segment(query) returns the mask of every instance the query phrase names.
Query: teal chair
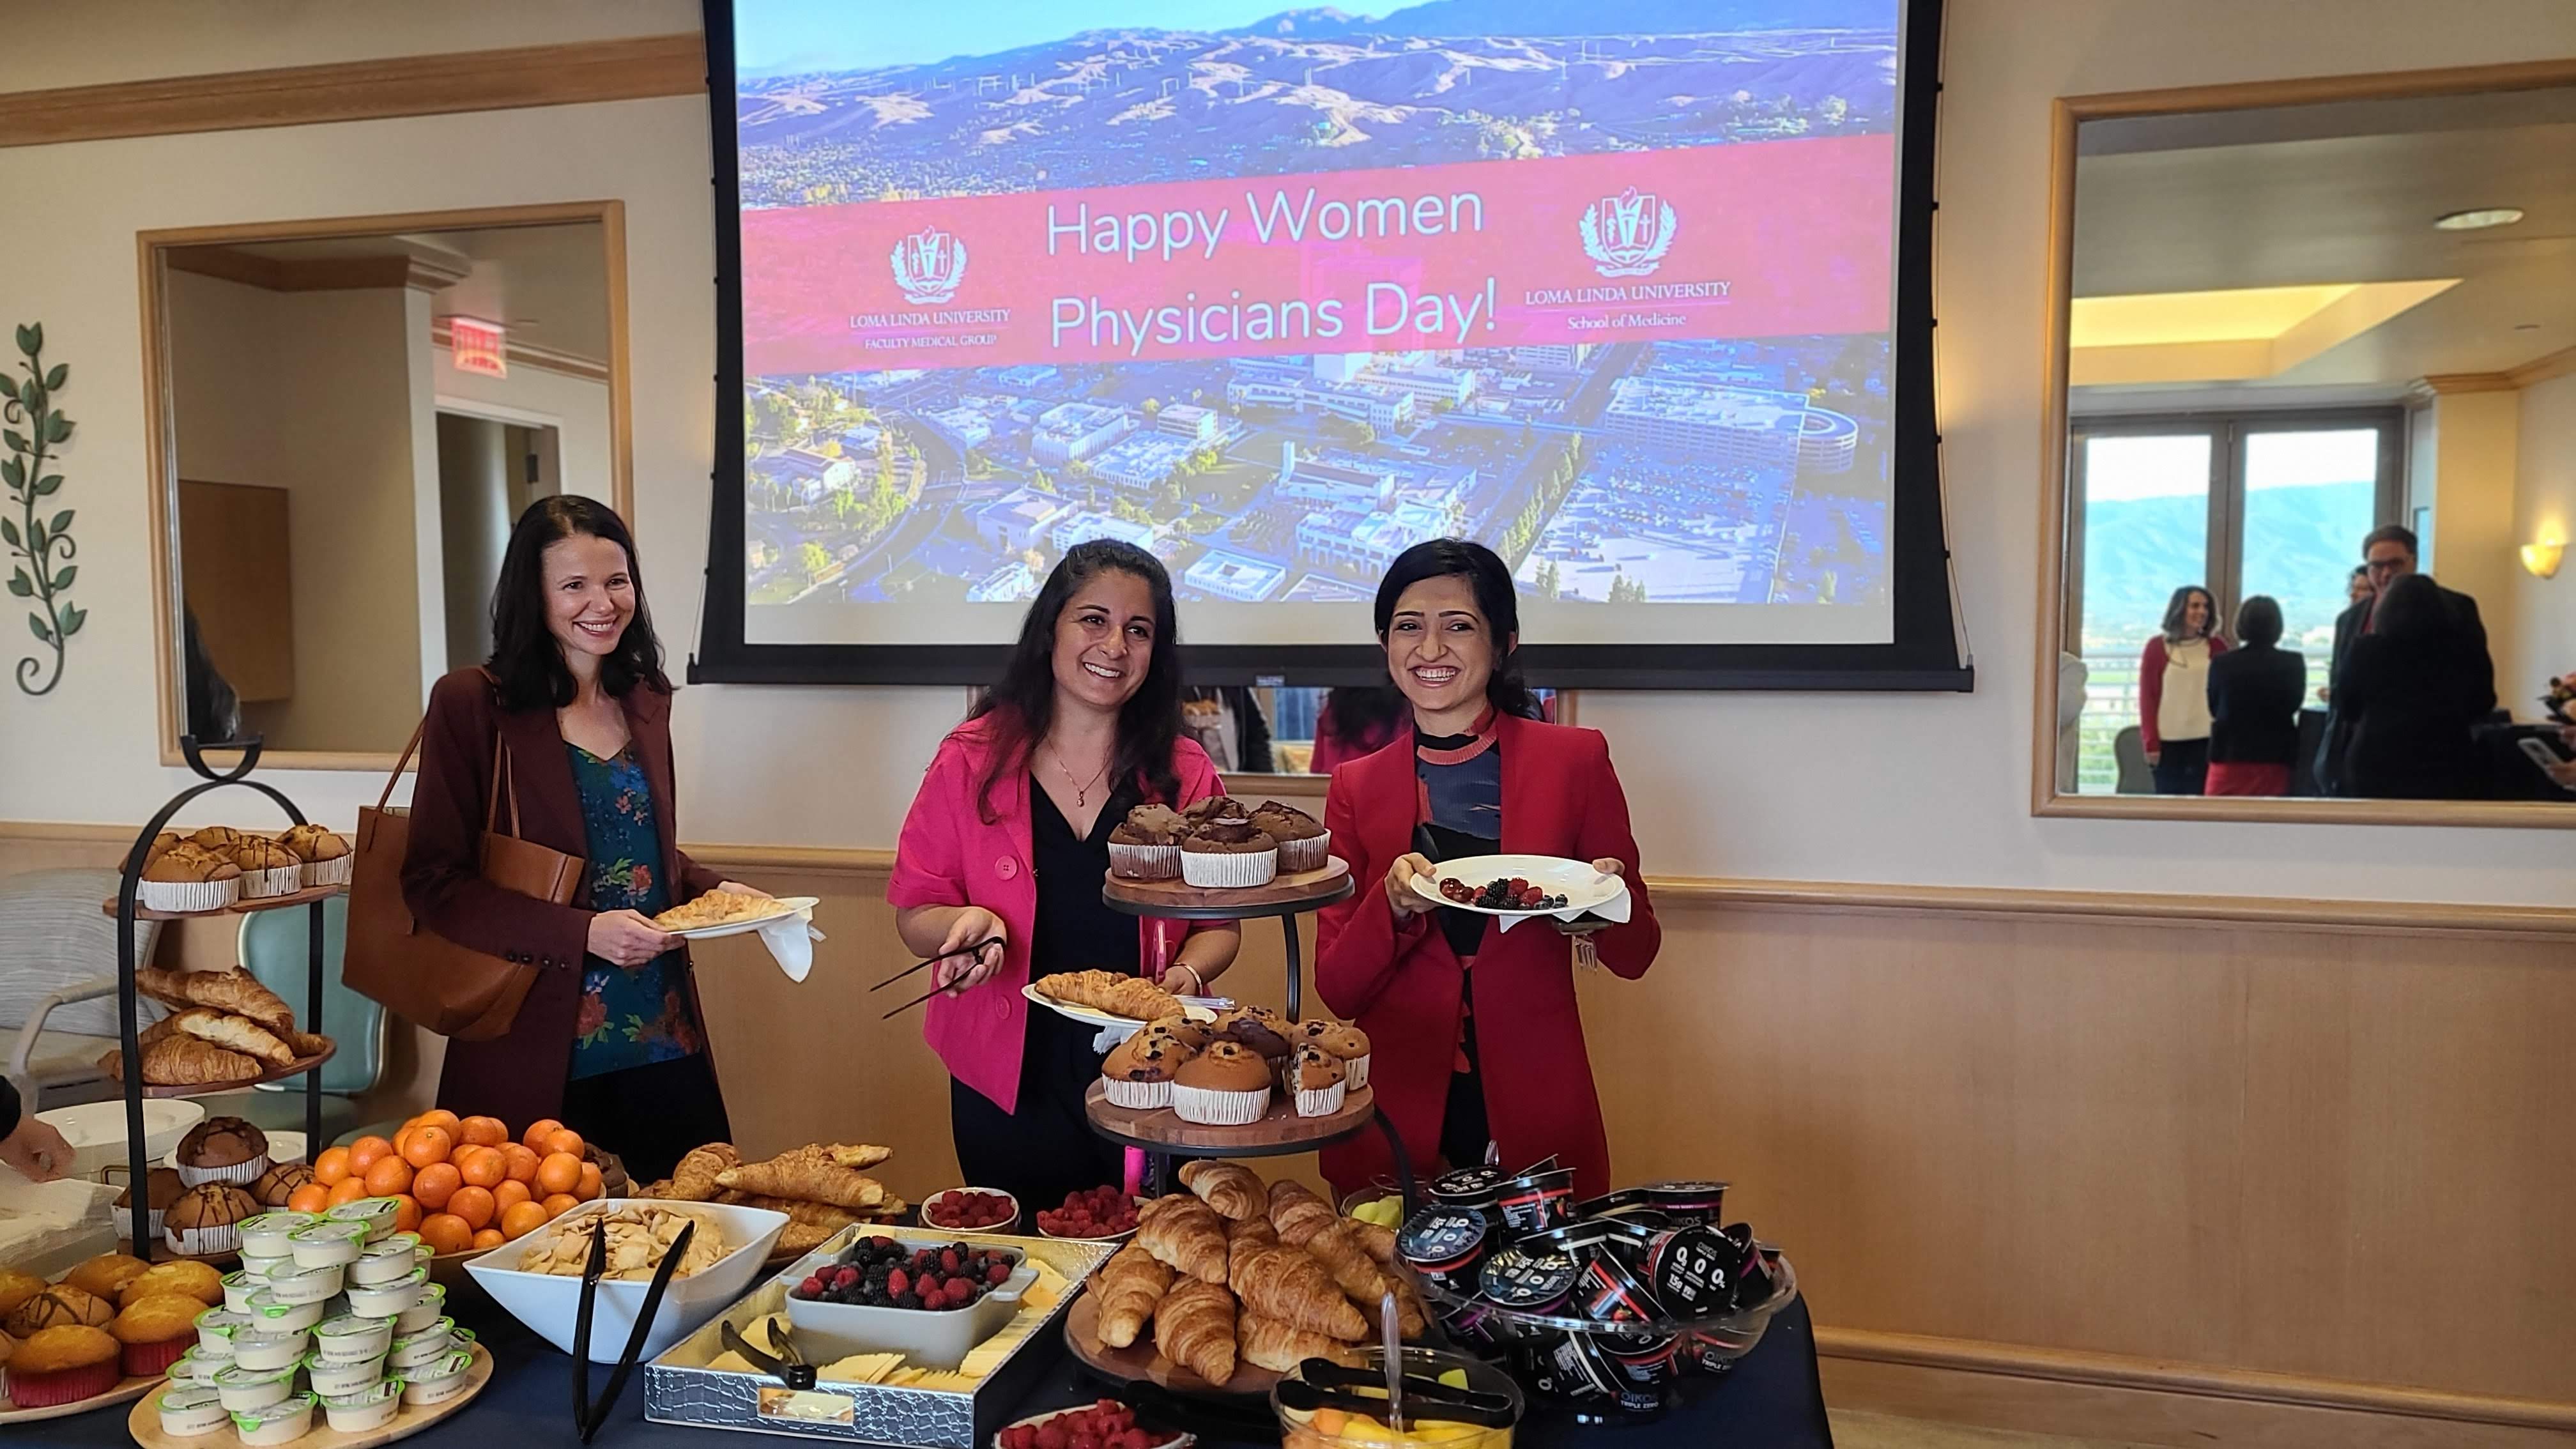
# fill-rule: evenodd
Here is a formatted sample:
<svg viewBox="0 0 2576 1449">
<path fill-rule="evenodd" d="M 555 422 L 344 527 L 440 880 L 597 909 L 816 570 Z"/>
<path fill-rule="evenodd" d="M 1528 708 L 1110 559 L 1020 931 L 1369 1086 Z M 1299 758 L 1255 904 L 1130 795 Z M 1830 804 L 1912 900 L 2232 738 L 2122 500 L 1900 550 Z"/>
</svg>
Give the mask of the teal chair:
<svg viewBox="0 0 2576 1449">
<path fill-rule="evenodd" d="M 322 1140 L 308 1152 L 340 1139 L 358 1124 L 357 1099 L 376 1086 L 383 1072 L 389 1023 L 382 1005 L 348 988 L 341 979 L 348 903 L 345 894 L 324 901 L 324 995 L 319 1029 L 337 1042 L 336 1054 L 320 1068 L 322 1096 Z M 299 1026 L 311 1030 L 308 909 L 290 908 L 242 914 L 237 943 L 239 964 L 293 1007 Z M 205 1101 L 207 1113 L 237 1115 L 264 1129 L 301 1131 L 305 1125 L 305 1079 L 300 1076 Z"/>
</svg>

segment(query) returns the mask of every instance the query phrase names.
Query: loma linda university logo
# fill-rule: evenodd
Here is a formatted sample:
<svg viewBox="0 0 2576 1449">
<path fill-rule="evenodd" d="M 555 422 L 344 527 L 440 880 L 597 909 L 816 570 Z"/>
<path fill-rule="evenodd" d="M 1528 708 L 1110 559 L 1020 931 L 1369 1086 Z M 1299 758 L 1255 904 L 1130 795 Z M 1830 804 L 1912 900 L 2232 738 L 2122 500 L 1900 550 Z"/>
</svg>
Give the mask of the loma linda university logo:
<svg viewBox="0 0 2576 1449">
<path fill-rule="evenodd" d="M 964 278 L 968 262 L 967 248 L 961 240 L 932 226 L 898 240 L 889 257 L 895 279 L 909 301 L 918 304 L 942 303 L 951 299 Z"/>
<path fill-rule="evenodd" d="M 1585 251 L 1604 278 L 1648 275 L 1654 272 L 1672 245 L 1678 227 L 1674 209 L 1651 193 L 1641 194 L 1631 187 L 1615 198 L 1603 197 L 1586 208 L 1580 219 L 1580 231 Z"/>
</svg>

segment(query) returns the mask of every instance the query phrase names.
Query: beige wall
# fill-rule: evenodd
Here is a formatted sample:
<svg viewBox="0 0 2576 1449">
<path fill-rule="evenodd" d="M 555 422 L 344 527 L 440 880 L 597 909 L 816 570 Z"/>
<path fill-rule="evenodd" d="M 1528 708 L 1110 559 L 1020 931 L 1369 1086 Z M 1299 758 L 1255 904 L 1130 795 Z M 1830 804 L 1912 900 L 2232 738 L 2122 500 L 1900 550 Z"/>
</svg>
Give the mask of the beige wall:
<svg viewBox="0 0 2576 1449">
<path fill-rule="evenodd" d="M 2515 532 L 2517 461 L 2523 395 L 2515 390 L 2446 393 L 2435 400 L 2435 559 L 2427 566 L 2445 586 L 2468 593 L 2480 603 L 2502 704 L 2513 708 L 2517 692 L 2508 688 L 2508 665 L 2517 658 L 2521 595 L 2515 582 L 2520 573 Z"/>
<path fill-rule="evenodd" d="M 279 293 L 184 272 L 171 273 L 169 291 L 173 413 L 180 475 L 194 480 L 268 485 L 288 489 L 296 677 L 291 699 L 246 706 L 245 723 L 279 749 L 397 749 L 419 715 L 419 632 L 411 626 L 416 568 L 413 385 L 407 329 L 412 297 L 403 288 Z M 149 686 L 148 654 L 120 671 Z"/>
<path fill-rule="evenodd" d="M 2519 568 L 2518 545 L 2544 538 L 2576 542 L 2576 373 L 2522 389 L 2517 463 L 2519 482 L 2512 540 L 2517 547 L 2512 587 L 2518 626 L 2513 653 L 2498 655 L 2498 691 L 2519 718 L 2537 718 L 2547 679 L 2576 671 L 2576 559 L 2551 580 L 2532 577 Z"/>
</svg>

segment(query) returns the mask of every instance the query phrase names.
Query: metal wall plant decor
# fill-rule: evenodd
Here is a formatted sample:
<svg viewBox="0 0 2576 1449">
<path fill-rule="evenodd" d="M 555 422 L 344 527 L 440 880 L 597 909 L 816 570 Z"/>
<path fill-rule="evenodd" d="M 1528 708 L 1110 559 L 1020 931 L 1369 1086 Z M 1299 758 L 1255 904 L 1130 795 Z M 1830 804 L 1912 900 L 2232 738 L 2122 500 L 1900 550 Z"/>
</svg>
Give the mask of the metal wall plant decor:
<svg viewBox="0 0 2576 1449">
<path fill-rule="evenodd" d="M 24 381 L 0 372 L 0 443 L 5 443 L 8 455 L 0 460 L 0 482 L 5 482 L 12 517 L 0 517 L 0 539 L 8 544 L 15 562 L 7 585 L 10 596 L 34 601 L 28 628 L 51 653 L 50 667 L 42 654 L 20 658 L 14 674 L 20 688 L 33 696 L 48 693 L 61 680 L 66 641 L 82 627 L 86 614 L 65 597 L 77 574 L 75 545 L 69 533 L 74 511 L 46 503 L 65 481 L 60 474 L 45 472 L 57 449 L 70 438 L 74 423 L 54 405 L 67 380 L 68 368 L 60 363 L 47 370 L 42 363 L 43 333 L 40 323 L 17 326 L 15 335 Z"/>
</svg>

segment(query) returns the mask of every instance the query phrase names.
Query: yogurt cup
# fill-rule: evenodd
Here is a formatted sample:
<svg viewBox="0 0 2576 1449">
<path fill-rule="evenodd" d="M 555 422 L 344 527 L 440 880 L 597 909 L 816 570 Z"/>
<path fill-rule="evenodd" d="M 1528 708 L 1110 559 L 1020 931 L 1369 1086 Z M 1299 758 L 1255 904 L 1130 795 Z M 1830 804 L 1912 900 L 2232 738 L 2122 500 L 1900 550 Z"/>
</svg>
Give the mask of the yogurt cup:
<svg viewBox="0 0 2576 1449">
<path fill-rule="evenodd" d="M 425 1267 L 431 1255 L 416 1234 L 396 1233 L 364 1246 L 358 1259 L 346 1267 L 346 1282 L 360 1286 L 373 1286 L 396 1281 L 408 1275 L 415 1267 Z"/>
<path fill-rule="evenodd" d="M 427 1407 L 455 1398 L 469 1388 L 473 1356 L 471 1352 L 459 1350 L 431 1361 L 406 1377 L 403 1395 L 405 1404 L 415 1407 Z"/>
<path fill-rule="evenodd" d="M 1476 1292 L 1478 1271 L 1491 1243 L 1493 1223 L 1486 1210 L 1432 1205 L 1417 1212 L 1404 1223 L 1397 1236 L 1397 1255 L 1418 1274 L 1440 1287 L 1463 1296 Z"/>
<path fill-rule="evenodd" d="M 392 1234 L 399 1211 L 399 1204 L 393 1197 L 371 1197 L 357 1200 L 331 1208 L 324 1214 L 327 1222 L 355 1222 L 367 1227 L 366 1241 L 372 1242 Z"/>
<path fill-rule="evenodd" d="M 314 1352 L 324 1363 L 345 1363 L 381 1360 L 389 1350 L 395 1329 L 393 1320 L 343 1314 L 325 1320 L 313 1330 Z"/>
<path fill-rule="evenodd" d="M 268 1291 L 279 1304 L 294 1305 L 325 1303 L 342 1291 L 344 1269 L 336 1266 L 312 1268 L 302 1268 L 272 1277 L 267 1284 Z"/>
<path fill-rule="evenodd" d="M 194 1323 L 199 1338 L 195 1350 L 200 1360 L 212 1361 L 218 1364 L 228 1364 L 234 1357 L 233 1345 L 237 1335 L 251 1328 L 254 1321 L 248 1314 L 229 1310 L 211 1308 L 198 1316 Z"/>
<path fill-rule="evenodd" d="M 229 1423 L 229 1412 L 223 1408 L 219 1393 L 212 1387 L 176 1382 L 155 1401 L 162 1433 L 171 1437 L 192 1438 L 217 1432 Z"/>
<path fill-rule="evenodd" d="M 350 1285 L 347 1290 L 350 1311 L 364 1317 L 391 1319 L 399 1317 L 420 1299 L 423 1288 L 428 1286 L 426 1268 L 415 1267 L 397 1279 L 373 1285 Z"/>
<path fill-rule="evenodd" d="M 237 1271 L 223 1277 L 221 1281 L 224 1297 L 224 1309 L 246 1315 L 250 1312 L 250 1301 L 253 1295 L 268 1285 L 266 1279 L 254 1277 L 245 1271 Z"/>
<path fill-rule="evenodd" d="M 270 1211 L 252 1217 L 241 1223 L 241 1251 L 246 1259 L 252 1256 L 269 1259 L 285 1257 L 292 1253 L 291 1237 L 296 1231 L 321 1221 L 318 1215 L 289 1211 Z"/>
<path fill-rule="evenodd" d="M 368 1239 L 369 1228 L 364 1222 L 324 1220 L 298 1229 L 291 1236 L 293 1258 L 298 1268 L 344 1267 L 358 1260 Z"/>
<path fill-rule="evenodd" d="M 223 1407 L 230 1413 L 249 1412 L 286 1399 L 291 1394 L 295 1376 L 294 1370 L 258 1371 L 234 1365 L 215 1375 L 214 1384 Z"/>
<path fill-rule="evenodd" d="M 435 1362 L 451 1351 L 462 1347 L 451 1319 L 441 1318 L 429 1328 L 413 1335 L 395 1338 L 386 1358 L 387 1369 L 416 1381 L 421 1376 L 415 1371 L 423 1365 Z"/>
<path fill-rule="evenodd" d="M 268 1332 L 252 1329 L 238 1336 L 235 1341 L 235 1367 L 254 1372 L 271 1372 L 296 1369 L 310 1350 L 310 1333 L 303 1330 Z"/>
<path fill-rule="evenodd" d="M 383 1357 L 349 1362 L 329 1362 L 314 1353 L 306 1358 L 304 1366 L 310 1388 L 317 1395 L 325 1399 L 359 1392 L 378 1386 L 385 1378 Z"/>
<path fill-rule="evenodd" d="M 405 1385 L 401 1379 L 391 1379 L 376 1384 L 369 1388 L 347 1394 L 324 1396 L 322 1402 L 328 1427 L 336 1433 L 355 1434 L 382 1428 L 395 1418 L 403 1401 Z"/>
<path fill-rule="evenodd" d="M 394 1333 L 406 1335 L 423 1331 L 444 1316 L 444 1304 L 447 1291 L 443 1284 L 426 1284 L 420 1288 L 416 1297 L 394 1320 Z"/>
<path fill-rule="evenodd" d="M 212 1370 L 228 1364 L 200 1357 L 196 1347 L 192 1344 L 163 1372 L 173 1384 L 186 1384 L 198 1380 L 201 1376 L 210 1378 Z"/>
<path fill-rule="evenodd" d="M 317 1400 L 311 1393 L 298 1393 L 256 1410 L 234 1413 L 233 1424 L 242 1444 L 253 1447 L 289 1444 L 310 1433 Z"/>
<path fill-rule="evenodd" d="M 241 1272 L 253 1280 L 263 1282 L 279 1273 L 293 1271 L 295 1266 L 291 1250 L 280 1254 L 270 1255 L 245 1252 L 240 1255 Z"/>
<path fill-rule="evenodd" d="M 322 1320 L 325 1306 L 322 1298 L 300 1303 L 288 1303 L 277 1297 L 272 1288 L 264 1288 L 253 1295 L 248 1313 L 256 1331 L 279 1332 L 310 1329 Z"/>
</svg>

